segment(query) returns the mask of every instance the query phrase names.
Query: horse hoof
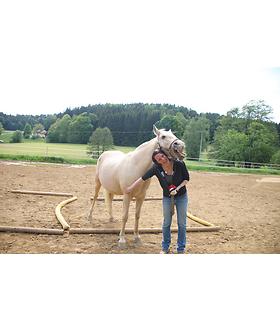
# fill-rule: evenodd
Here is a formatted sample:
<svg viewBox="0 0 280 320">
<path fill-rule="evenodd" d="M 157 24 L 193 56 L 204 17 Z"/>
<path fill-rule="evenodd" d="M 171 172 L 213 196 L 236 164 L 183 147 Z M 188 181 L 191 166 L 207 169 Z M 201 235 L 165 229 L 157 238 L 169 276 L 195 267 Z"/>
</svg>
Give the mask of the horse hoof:
<svg viewBox="0 0 280 320">
<path fill-rule="evenodd" d="M 118 243 L 118 247 L 121 249 L 126 249 L 127 248 L 126 241 L 121 240 L 123 241 L 119 240 Z"/>
<path fill-rule="evenodd" d="M 137 246 L 142 246 L 143 242 L 142 244 L 142 241 L 140 237 L 135 237 L 134 240 L 134 244 Z"/>
</svg>

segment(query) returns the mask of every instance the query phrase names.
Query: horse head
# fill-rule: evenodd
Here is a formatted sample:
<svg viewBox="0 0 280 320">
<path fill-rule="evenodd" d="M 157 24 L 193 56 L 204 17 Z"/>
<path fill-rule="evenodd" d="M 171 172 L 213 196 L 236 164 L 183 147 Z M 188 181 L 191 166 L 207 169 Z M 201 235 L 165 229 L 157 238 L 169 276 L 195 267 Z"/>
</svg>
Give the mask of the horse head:
<svg viewBox="0 0 280 320">
<path fill-rule="evenodd" d="M 167 130 L 161 129 L 157 129 L 155 125 L 153 127 L 153 131 L 154 133 L 157 137 L 159 147 L 164 150 L 164 151 L 170 158 L 182 160 L 184 159 L 185 155 L 184 151 L 185 147 L 185 143 L 174 135 L 171 130 L 165 131 Z"/>
</svg>

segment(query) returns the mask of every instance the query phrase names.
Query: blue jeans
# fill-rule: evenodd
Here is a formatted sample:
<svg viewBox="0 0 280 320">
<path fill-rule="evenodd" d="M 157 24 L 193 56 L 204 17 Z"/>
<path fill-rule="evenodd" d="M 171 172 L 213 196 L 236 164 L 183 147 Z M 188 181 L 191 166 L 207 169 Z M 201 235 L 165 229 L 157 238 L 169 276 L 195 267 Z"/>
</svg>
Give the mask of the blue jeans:
<svg viewBox="0 0 280 320">
<path fill-rule="evenodd" d="M 181 196 L 174 197 L 174 203 L 176 208 L 177 216 L 178 231 L 177 244 L 177 252 L 184 252 L 186 244 L 186 232 L 187 214 L 188 198 L 187 193 Z M 172 221 L 171 204 L 171 198 L 164 197 L 162 202 L 163 206 L 163 216 L 164 218 L 162 227 L 163 237 L 162 246 L 162 250 L 167 251 L 169 248 L 171 241 L 171 225 Z"/>
</svg>

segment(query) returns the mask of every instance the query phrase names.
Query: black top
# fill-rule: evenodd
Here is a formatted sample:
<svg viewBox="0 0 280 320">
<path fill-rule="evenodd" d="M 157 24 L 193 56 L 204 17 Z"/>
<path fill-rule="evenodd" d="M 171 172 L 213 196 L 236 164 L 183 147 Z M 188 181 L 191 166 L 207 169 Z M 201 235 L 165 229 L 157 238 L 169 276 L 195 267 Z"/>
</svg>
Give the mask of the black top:
<svg viewBox="0 0 280 320">
<path fill-rule="evenodd" d="M 150 178 L 155 175 L 156 175 L 163 190 L 163 196 L 168 197 L 170 197 L 169 188 L 167 187 L 171 184 L 167 181 L 165 172 L 163 169 L 161 165 L 158 165 L 154 164 L 151 169 L 150 169 L 141 177 L 144 181 Z M 175 160 L 174 159 L 173 167 L 172 184 L 176 186 L 176 187 L 180 185 L 184 179 L 189 181 L 189 173 L 183 161 Z M 186 193 L 186 187 L 184 186 L 180 188 L 175 197 L 180 196 Z"/>
</svg>

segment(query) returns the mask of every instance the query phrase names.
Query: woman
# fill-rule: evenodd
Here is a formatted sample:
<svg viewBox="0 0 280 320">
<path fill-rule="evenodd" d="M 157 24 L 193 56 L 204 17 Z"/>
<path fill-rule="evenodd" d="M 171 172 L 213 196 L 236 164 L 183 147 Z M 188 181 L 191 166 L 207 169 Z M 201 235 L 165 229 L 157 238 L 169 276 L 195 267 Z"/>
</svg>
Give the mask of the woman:
<svg viewBox="0 0 280 320">
<path fill-rule="evenodd" d="M 155 175 L 156 175 L 163 190 L 163 223 L 162 227 L 163 233 L 162 249 L 161 253 L 169 253 L 169 248 L 171 241 L 171 229 L 173 205 L 175 204 L 177 213 L 178 232 L 177 245 L 177 253 L 184 253 L 186 244 L 186 223 L 188 199 L 186 185 L 189 180 L 189 174 L 184 162 L 177 160 L 170 160 L 162 150 L 156 149 L 153 154 L 152 157 L 154 164 L 151 169 L 146 172 L 146 173 L 127 188 L 126 193 L 130 193 L 135 188 L 148 179 Z"/>
</svg>

